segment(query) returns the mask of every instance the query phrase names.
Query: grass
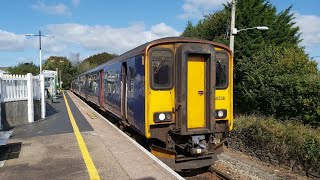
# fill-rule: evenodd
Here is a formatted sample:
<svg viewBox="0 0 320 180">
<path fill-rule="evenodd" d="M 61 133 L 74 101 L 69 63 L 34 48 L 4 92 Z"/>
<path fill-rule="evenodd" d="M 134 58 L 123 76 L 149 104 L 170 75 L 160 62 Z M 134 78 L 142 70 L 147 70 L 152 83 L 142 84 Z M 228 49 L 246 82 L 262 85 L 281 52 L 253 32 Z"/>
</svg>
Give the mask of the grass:
<svg viewBox="0 0 320 180">
<path fill-rule="evenodd" d="M 262 150 L 266 151 L 274 156 L 278 159 L 279 163 L 291 166 L 298 165 L 302 166 L 305 171 L 311 171 L 320 173 L 320 129 L 314 129 L 296 121 L 280 121 L 273 118 L 255 116 L 239 116 L 234 122 L 234 130 L 246 147 L 250 147 L 256 150 Z"/>
</svg>

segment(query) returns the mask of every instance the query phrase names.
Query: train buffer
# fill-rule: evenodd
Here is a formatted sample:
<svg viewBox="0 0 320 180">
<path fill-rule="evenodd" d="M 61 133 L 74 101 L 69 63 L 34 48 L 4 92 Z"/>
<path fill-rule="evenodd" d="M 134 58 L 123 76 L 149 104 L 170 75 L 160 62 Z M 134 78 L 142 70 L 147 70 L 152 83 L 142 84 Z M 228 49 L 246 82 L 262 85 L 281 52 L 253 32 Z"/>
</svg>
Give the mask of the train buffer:
<svg viewBox="0 0 320 180">
<path fill-rule="evenodd" d="M 103 179 L 184 179 L 168 167 L 107 120 L 84 103 L 79 98 L 69 91 L 64 91 L 63 96 L 59 96 L 54 102 L 47 101 L 47 118 L 38 121 L 34 123 L 13 128 L 12 137 L 8 140 L 7 145 L 1 146 L 0 153 L 0 161 L 3 165 L 0 169 L 0 175 L 1 179 Z M 94 116 L 92 119 L 89 115 Z"/>
</svg>

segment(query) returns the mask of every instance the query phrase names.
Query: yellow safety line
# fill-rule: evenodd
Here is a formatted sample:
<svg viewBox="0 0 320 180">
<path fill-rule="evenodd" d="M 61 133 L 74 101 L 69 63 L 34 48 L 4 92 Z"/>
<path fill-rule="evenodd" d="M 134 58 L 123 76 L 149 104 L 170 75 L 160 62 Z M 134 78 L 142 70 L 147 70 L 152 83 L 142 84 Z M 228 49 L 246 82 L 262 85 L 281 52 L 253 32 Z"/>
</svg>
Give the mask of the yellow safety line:
<svg viewBox="0 0 320 180">
<path fill-rule="evenodd" d="M 75 135 L 80 149 L 84 160 L 91 180 L 100 180 L 100 177 L 94 164 L 89 153 L 85 143 L 77 125 L 73 115 L 71 111 L 67 100 L 64 91 L 63 93 L 64 99 L 68 113 L 74 132 Z"/>
</svg>

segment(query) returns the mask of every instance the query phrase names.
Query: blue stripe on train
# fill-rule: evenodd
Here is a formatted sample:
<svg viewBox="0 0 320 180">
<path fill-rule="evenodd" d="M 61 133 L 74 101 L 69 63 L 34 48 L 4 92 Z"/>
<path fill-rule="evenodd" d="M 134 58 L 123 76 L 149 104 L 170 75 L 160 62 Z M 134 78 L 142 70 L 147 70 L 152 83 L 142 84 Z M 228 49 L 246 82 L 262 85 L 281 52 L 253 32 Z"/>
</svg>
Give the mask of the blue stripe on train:
<svg viewBox="0 0 320 180">
<path fill-rule="evenodd" d="M 145 94 L 144 90 L 145 86 L 144 80 L 145 78 L 145 74 L 144 65 L 142 65 L 142 56 L 139 56 L 135 57 L 135 69 L 134 88 L 134 98 L 133 105 L 134 115 L 134 119 L 135 123 L 142 134 L 145 134 Z"/>
</svg>

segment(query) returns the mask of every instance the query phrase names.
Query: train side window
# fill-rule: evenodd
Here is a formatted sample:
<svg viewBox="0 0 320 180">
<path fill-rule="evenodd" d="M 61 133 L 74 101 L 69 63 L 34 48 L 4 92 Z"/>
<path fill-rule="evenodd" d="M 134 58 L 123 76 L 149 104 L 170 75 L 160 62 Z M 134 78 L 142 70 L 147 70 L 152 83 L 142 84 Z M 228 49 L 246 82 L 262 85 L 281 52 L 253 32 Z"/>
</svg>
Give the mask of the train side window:
<svg viewBox="0 0 320 180">
<path fill-rule="evenodd" d="M 93 75 L 93 81 L 92 85 L 93 83 L 92 88 L 92 90 L 95 94 L 97 91 L 97 87 L 98 89 L 97 84 L 97 75 Z"/>
<path fill-rule="evenodd" d="M 225 52 L 216 52 L 216 88 L 219 89 L 224 89 L 228 87 L 228 76 L 229 70 L 228 72 L 229 62 L 229 57 L 227 53 Z"/>
<path fill-rule="evenodd" d="M 108 93 L 115 93 L 115 85 L 116 75 L 114 71 L 108 71 L 106 75 L 106 88 Z"/>
<path fill-rule="evenodd" d="M 128 77 L 128 90 L 129 92 L 133 92 L 134 90 L 134 67 L 130 66 L 129 68 Z"/>
<path fill-rule="evenodd" d="M 104 90 L 108 93 L 109 93 L 109 89 L 108 80 L 108 72 L 109 74 L 108 70 L 104 76 Z"/>
<path fill-rule="evenodd" d="M 151 68 L 150 72 L 151 78 L 151 87 L 152 89 L 161 90 L 165 90 L 172 89 L 173 85 L 173 52 L 169 49 L 153 49 L 155 50 L 151 50 L 150 58 L 151 62 Z"/>
</svg>

